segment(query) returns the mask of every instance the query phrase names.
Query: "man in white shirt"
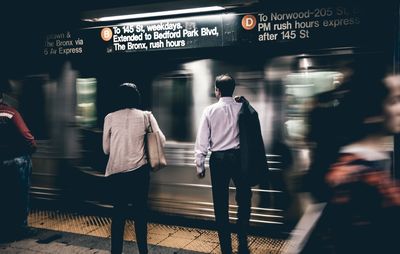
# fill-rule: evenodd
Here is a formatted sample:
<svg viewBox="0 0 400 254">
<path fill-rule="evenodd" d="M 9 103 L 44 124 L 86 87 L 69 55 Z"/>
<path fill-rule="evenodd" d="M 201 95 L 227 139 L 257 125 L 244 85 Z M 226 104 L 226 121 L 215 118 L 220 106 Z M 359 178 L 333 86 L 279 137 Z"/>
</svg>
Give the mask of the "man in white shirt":
<svg viewBox="0 0 400 254">
<path fill-rule="evenodd" d="M 218 102 L 208 106 L 204 111 L 200 123 L 196 140 L 195 149 L 195 159 L 197 170 L 197 174 L 202 179 L 205 175 L 205 160 L 208 150 L 212 151 L 210 159 L 210 168 L 213 198 L 215 215 L 222 254 L 232 253 L 231 234 L 229 220 L 229 185 L 231 178 L 236 186 L 236 201 L 238 205 L 238 219 L 237 223 L 238 229 L 239 253 L 249 253 L 247 242 L 247 230 L 250 216 L 251 194 L 251 190 L 250 185 L 243 176 L 241 169 L 239 129 L 238 119 L 242 104 L 235 101 L 232 96 L 235 88 L 235 80 L 230 76 L 226 74 L 216 77 L 215 86 L 215 94 Z"/>
</svg>

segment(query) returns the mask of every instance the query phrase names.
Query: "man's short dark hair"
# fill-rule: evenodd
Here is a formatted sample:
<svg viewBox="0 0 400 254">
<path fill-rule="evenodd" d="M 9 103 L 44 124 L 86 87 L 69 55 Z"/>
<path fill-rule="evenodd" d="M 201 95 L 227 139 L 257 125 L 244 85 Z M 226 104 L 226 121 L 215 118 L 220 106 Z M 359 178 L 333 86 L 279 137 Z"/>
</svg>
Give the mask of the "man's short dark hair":
<svg viewBox="0 0 400 254">
<path fill-rule="evenodd" d="M 132 83 L 122 83 L 118 88 L 118 92 L 117 94 L 118 98 L 116 98 L 117 104 L 117 110 L 128 108 L 134 108 L 139 109 L 141 106 L 141 96 L 139 91 L 136 85 Z"/>
<path fill-rule="evenodd" d="M 219 89 L 221 93 L 221 97 L 232 96 L 235 88 L 235 80 L 228 74 L 223 74 L 218 76 L 217 75 L 215 82 L 215 87 Z"/>
</svg>

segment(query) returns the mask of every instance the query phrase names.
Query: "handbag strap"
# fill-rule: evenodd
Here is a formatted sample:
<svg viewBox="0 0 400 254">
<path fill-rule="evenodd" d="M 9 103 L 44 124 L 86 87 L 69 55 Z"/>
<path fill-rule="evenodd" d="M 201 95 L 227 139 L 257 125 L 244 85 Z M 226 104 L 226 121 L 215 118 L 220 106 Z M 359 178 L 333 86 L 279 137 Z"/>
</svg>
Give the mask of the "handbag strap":
<svg viewBox="0 0 400 254">
<path fill-rule="evenodd" d="M 146 128 L 146 132 L 149 133 L 153 132 L 153 130 L 151 124 L 151 120 L 150 118 L 151 112 L 146 112 L 145 110 L 144 115 L 145 115 L 144 119 L 145 117 L 145 122 L 147 122 L 147 124 L 145 124 L 149 127 Z"/>
</svg>

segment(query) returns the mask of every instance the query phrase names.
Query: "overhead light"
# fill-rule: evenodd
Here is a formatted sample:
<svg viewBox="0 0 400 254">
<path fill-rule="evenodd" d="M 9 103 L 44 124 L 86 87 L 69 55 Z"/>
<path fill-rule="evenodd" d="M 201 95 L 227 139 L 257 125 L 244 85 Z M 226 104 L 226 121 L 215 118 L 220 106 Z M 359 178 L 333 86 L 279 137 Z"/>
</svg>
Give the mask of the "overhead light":
<svg viewBox="0 0 400 254">
<path fill-rule="evenodd" d="M 225 8 L 220 6 L 209 6 L 207 7 L 201 7 L 195 8 L 181 9 L 164 11 L 150 12 L 131 14 L 122 15 L 108 16 L 101 17 L 85 18 L 81 19 L 84 21 L 95 22 L 116 21 L 121 20 L 136 19 L 152 17 L 167 16 L 178 15 L 182 14 L 199 13 L 205 12 L 220 11 L 225 10 Z"/>
</svg>

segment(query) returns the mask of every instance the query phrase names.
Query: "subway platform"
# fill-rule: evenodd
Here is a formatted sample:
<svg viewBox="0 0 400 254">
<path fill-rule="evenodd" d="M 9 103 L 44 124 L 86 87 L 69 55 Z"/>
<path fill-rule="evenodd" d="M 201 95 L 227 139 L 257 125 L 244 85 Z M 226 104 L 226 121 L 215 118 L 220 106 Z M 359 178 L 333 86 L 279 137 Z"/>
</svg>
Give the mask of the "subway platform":
<svg viewBox="0 0 400 254">
<path fill-rule="evenodd" d="M 82 253 L 97 254 L 110 253 L 110 239 L 111 219 L 107 217 L 84 215 L 57 211 L 43 210 L 34 210 L 30 213 L 29 220 L 29 225 L 39 231 L 34 236 L 13 242 L 0 244 L 0 253 L 22 253 L 26 254 L 51 253 Z M 218 237 L 216 231 L 203 229 L 153 223 L 148 223 L 148 235 L 149 253 L 172 254 L 177 254 L 220 253 Z M 286 239 L 249 235 L 249 247 L 252 254 L 281 254 L 287 245 Z M 124 253 L 138 253 L 135 241 L 134 226 L 133 221 L 127 220 L 124 237 L 125 241 L 124 246 Z M 237 251 L 236 234 L 232 234 L 234 254 Z"/>
</svg>

